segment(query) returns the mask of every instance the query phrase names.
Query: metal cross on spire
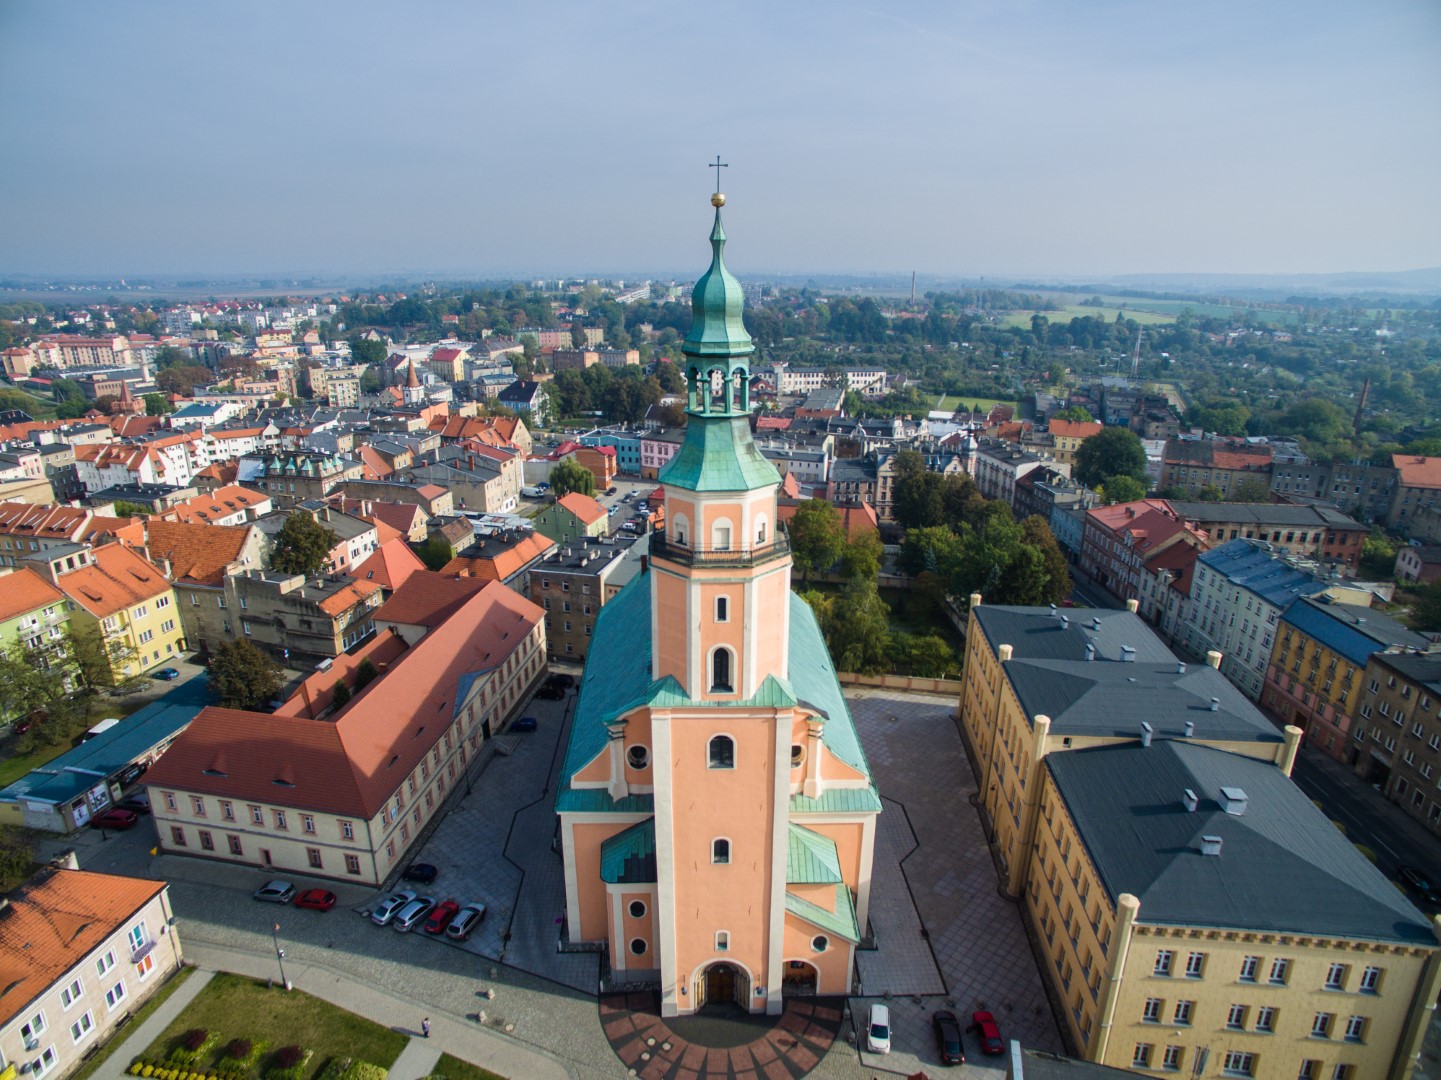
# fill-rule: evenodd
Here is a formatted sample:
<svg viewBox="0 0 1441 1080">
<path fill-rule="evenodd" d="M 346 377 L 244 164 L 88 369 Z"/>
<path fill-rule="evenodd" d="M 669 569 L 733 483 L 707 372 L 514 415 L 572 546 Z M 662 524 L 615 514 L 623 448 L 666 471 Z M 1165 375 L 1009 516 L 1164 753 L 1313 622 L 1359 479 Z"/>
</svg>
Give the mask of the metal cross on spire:
<svg viewBox="0 0 1441 1080">
<path fill-rule="evenodd" d="M 719 169 L 728 167 L 728 163 L 722 163 L 719 155 L 717 155 L 716 161 L 707 166 L 717 170 L 716 175 L 716 194 L 720 194 L 720 179 L 721 175 Z"/>
</svg>

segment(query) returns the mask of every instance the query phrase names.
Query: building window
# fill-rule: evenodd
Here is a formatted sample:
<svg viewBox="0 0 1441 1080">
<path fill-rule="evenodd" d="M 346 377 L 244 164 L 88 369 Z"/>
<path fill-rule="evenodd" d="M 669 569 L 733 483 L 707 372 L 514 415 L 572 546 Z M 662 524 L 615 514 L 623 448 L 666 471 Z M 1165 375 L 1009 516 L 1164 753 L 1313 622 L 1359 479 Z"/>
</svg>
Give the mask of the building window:
<svg viewBox="0 0 1441 1080">
<path fill-rule="evenodd" d="M 233 809 L 233 804 L 229 801 L 221 799 L 219 803 L 223 820 L 233 822 L 235 819 Z"/>
<path fill-rule="evenodd" d="M 724 952 L 729 951 L 729 932 L 722 930 L 715 933 L 714 949 L 718 952 Z"/>
<path fill-rule="evenodd" d="M 119 1003 L 125 999 L 127 992 L 123 981 L 115 984 L 110 990 L 106 992 L 105 999 L 109 1010 L 113 1010 Z"/>
<path fill-rule="evenodd" d="M 790 759 L 790 764 L 792 769 L 799 768 L 804 764 L 805 756 L 805 747 L 801 744 L 794 744 L 791 746 Z"/>
<path fill-rule="evenodd" d="M 646 916 L 647 908 L 644 902 L 639 900 L 632 900 L 628 906 L 628 912 L 630 917 L 638 919 Z"/>
<path fill-rule="evenodd" d="M 171 811 L 178 811 L 178 805 L 174 794 L 169 792 L 165 792 L 164 797 L 166 808 Z"/>
<path fill-rule="evenodd" d="M 193 809 L 196 816 L 201 817 L 205 817 L 205 804 L 203 798 L 196 796 L 192 796 Z"/>
<path fill-rule="evenodd" d="M 1225 1076 L 1250 1077 L 1254 1076 L 1255 1062 L 1255 1055 L 1249 1052 L 1235 1051 L 1229 1051 L 1224 1055 L 1222 1071 Z"/>
<path fill-rule="evenodd" d="M 344 858 L 347 873 L 357 875 L 361 873 L 360 861 L 357 855 L 351 854 L 346 854 Z"/>
<path fill-rule="evenodd" d="M 633 955 L 640 956 L 644 955 L 648 949 L 648 944 L 646 940 L 641 938 L 633 938 L 629 944 L 629 950 Z"/>
<path fill-rule="evenodd" d="M 178 826 L 171 826 L 172 840 L 175 846 L 182 847 L 186 846 L 186 839 L 184 829 Z"/>
<path fill-rule="evenodd" d="M 627 761 L 630 767 L 635 770 L 642 770 L 648 767 L 649 759 L 648 748 L 638 745 L 633 745 L 627 749 Z"/>
<path fill-rule="evenodd" d="M 346 820 L 341 820 L 340 825 L 343 838 L 349 840 L 354 839 L 354 831 L 353 822 Z"/>
<path fill-rule="evenodd" d="M 309 834 L 314 835 L 316 832 L 314 816 L 307 814 L 302 814 L 301 819 L 303 832 Z"/>
<path fill-rule="evenodd" d="M 1247 956 L 1243 958 L 1240 972 L 1238 977 L 1240 981 L 1249 982 L 1255 982 L 1260 959 L 1259 957 L 1251 956 Z"/>
<path fill-rule="evenodd" d="M 722 623 L 728 622 L 728 597 L 724 596 L 718 596 L 715 600 L 715 622 Z"/>
<path fill-rule="evenodd" d="M 1153 1049 L 1153 1045 L 1148 1043 L 1139 1043 L 1134 1046 L 1133 1054 L 1132 1067 L 1139 1068 L 1149 1068 L 1150 1066 Z"/>
<path fill-rule="evenodd" d="M 714 769 L 731 769 L 735 767 L 734 741 L 728 736 L 718 735 L 711 738 L 708 745 L 708 767 Z"/>
<path fill-rule="evenodd" d="M 1333 1014 L 1318 1011 L 1313 1018 L 1313 1025 L 1311 1031 L 1311 1037 L 1326 1039 L 1330 1037 L 1330 1032 L 1333 1020 Z"/>
<path fill-rule="evenodd" d="M 711 663 L 711 669 L 712 675 L 710 693 L 733 693 L 732 680 L 732 652 L 724 646 L 716 648 L 712 654 Z"/>
<path fill-rule="evenodd" d="M 1352 1065 L 1346 1064 L 1336 1064 L 1333 1069 L 1332 1074 L 1332 1080 L 1353 1080 L 1354 1074 L 1354 1069 Z"/>
<path fill-rule="evenodd" d="M 1284 958 L 1278 958 L 1272 961 L 1269 977 L 1269 982 L 1278 985 L 1287 985 L 1289 969 L 1289 960 Z"/>
<path fill-rule="evenodd" d="M 276 830 L 286 831 L 288 827 L 287 824 L 286 812 L 282 810 L 275 810 L 273 813 Z"/>
<path fill-rule="evenodd" d="M 1200 978 L 1203 976 L 1206 953 L 1193 952 L 1188 954 L 1185 973 L 1187 978 Z"/>
<path fill-rule="evenodd" d="M 53 1044 L 45 1050 L 41 1056 L 34 1064 L 33 1076 L 37 1079 L 47 1074 L 56 1063 L 57 1057 Z"/>
<path fill-rule="evenodd" d="M 1142 1019 L 1142 1023 L 1160 1023 L 1163 1004 L 1162 999 L 1156 998 L 1148 998 L 1144 1003 Z"/>
<path fill-rule="evenodd" d="M 113 950 L 110 950 L 96 960 L 97 976 L 103 976 L 111 969 L 115 966 L 116 962 Z"/>
<path fill-rule="evenodd" d="M 61 999 L 63 1008 L 67 1010 L 83 995 L 83 984 L 81 980 L 77 978 L 69 985 L 63 988 L 61 992 Z"/>
<path fill-rule="evenodd" d="M 811 944 L 812 951 L 816 953 L 822 953 L 828 950 L 829 946 L 829 939 L 824 935 L 818 935 L 812 939 Z"/>
<path fill-rule="evenodd" d="M 1227 1028 L 1235 1030 L 1245 1030 L 1248 1007 L 1241 1004 L 1232 1004 L 1228 1012 Z"/>
<path fill-rule="evenodd" d="M 1157 976 L 1171 976 L 1174 958 L 1174 952 L 1170 950 L 1159 950 L 1156 955 L 1153 974 Z"/>
<path fill-rule="evenodd" d="M 1174 1013 L 1173 1022 L 1179 1025 L 1188 1025 L 1192 1022 L 1192 1018 L 1194 1010 L 1194 1001 L 1186 1000 L 1182 1000 L 1177 1002 Z"/>
<path fill-rule="evenodd" d="M 252 824 L 263 826 L 264 824 L 263 809 L 259 806 L 251 805 L 250 808 Z"/>
<path fill-rule="evenodd" d="M 306 849 L 309 866 L 318 869 L 323 868 L 323 863 L 321 851 L 317 848 L 308 848 Z"/>
<path fill-rule="evenodd" d="M 199 830 L 198 834 L 200 845 L 203 850 L 210 851 L 214 851 L 214 845 L 212 835 L 208 830 Z"/>
<path fill-rule="evenodd" d="M 1367 1024 L 1367 1018 L 1360 1016 L 1352 1016 L 1348 1018 L 1344 1038 L 1347 1042 L 1363 1042 Z"/>
<path fill-rule="evenodd" d="M 21 1026 L 20 1031 L 23 1039 L 31 1041 L 37 1040 L 47 1029 L 45 1015 L 41 1012 L 36 1014 L 27 1022 Z"/>
<path fill-rule="evenodd" d="M 1161 1068 L 1169 1070 L 1179 1070 L 1182 1062 L 1183 1047 L 1176 1045 L 1167 1045 L 1164 1050 L 1161 1064 Z"/>
<path fill-rule="evenodd" d="M 1256 1024 L 1257 1032 L 1272 1033 L 1275 1029 L 1276 1008 L 1269 1006 L 1263 1006 L 1258 1009 Z"/>
<path fill-rule="evenodd" d="M 93 1013 L 87 1011 L 72 1023 L 70 1030 L 74 1043 L 78 1044 L 91 1034 L 94 1029 Z"/>
<path fill-rule="evenodd" d="M 1364 968 L 1358 989 L 1362 993 L 1378 993 L 1381 968 L 1373 966 Z"/>
<path fill-rule="evenodd" d="M 712 856 L 711 860 L 713 864 L 728 864 L 730 861 L 730 840 L 723 838 L 717 838 L 712 841 Z"/>
<path fill-rule="evenodd" d="M 243 855 L 243 849 L 241 841 L 239 837 L 234 835 L 228 835 L 227 838 L 229 850 L 231 854 L 238 857 Z"/>
<path fill-rule="evenodd" d="M 1329 967 L 1324 986 L 1328 990 L 1344 990 L 1346 976 L 1348 968 L 1346 964 L 1332 963 Z"/>
</svg>

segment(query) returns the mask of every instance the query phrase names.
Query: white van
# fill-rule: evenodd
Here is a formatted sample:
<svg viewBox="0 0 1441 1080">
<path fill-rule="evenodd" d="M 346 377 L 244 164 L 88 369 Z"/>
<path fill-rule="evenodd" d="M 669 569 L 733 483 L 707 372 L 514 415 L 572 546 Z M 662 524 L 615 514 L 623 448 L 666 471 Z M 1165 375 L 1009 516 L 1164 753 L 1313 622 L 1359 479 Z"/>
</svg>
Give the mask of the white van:
<svg viewBox="0 0 1441 1080">
<path fill-rule="evenodd" d="M 121 720 L 117 718 L 108 718 L 101 721 L 89 729 L 84 737 L 83 741 L 88 741 L 119 725 Z"/>
<path fill-rule="evenodd" d="M 527 485 L 522 487 L 521 494 L 526 497 L 533 498 L 541 498 L 545 493 L 546 489 L 538 485 Z"/>
</svg>

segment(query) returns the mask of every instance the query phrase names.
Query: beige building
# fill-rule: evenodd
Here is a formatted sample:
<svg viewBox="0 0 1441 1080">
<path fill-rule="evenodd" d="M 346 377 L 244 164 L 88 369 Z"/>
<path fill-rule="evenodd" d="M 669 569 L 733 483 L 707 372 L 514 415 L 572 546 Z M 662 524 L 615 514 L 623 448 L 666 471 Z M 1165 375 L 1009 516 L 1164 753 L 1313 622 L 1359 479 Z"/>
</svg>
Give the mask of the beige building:
<svg viewBox="0 0 1441 1080">
<path fill-rule="evenodd" d="M 42 870 L 0 903 L 0 1076 L 60 1080 L 72 1074 L 179 969 L 183 956 L 165 883 L 78 870 L 72 853 L 62 865 Z"/>
<path fill-rule="evenodd" d="M 279 656 L 284 649 L 293 657 L 335 657 L 374 633 L 374 616 L 384 597 L 381 584 L 337 575 L 309 578 L 276 571 L 252 570 L 225 576 L 220 592 L 214 597 L 215 608 L 197 616 L 206 636 L 193 643 L 198 648 L 212 648 L 241 636 Z M 205 603 L 198 590 L 191 595 Z"/>
<path fill-rule="evenodd" d="M 317 723 L 314 701 L 291 702 L 273 714 L 213 708 L 204 709 L 146 776 L 161 849 L 265 869 L 380 885 L 396 870 L 472 765 L 483 757 L 485 744 L 513 718 L 545 671 L 545 636 L 541 610 L 496 581 L 462 599 L 451 591 L 433 589 L 437 575 L 415 574 L 392 597 L 396 614 L 412 621 L 413 641 L 390 629 L 362 652 L 375 651 L 380 677 L 354 691 L 352 699 Z M 358 653 L 337 663 L 335 681 L 353 682 Z"/>
<path fill-rule="evenodd" d="M 173 587 L 162 570 L 125 544 L 115 543 L 92 549 L 82 547 L 73 557 L 85 564 L 71 571 L 57 573 L 57 562 L 48 560 L 29 563 L 64 592 L 71 605 L 71 625 L 79 634 L 96 633 L 103 639 L 110 669 L 108 682 L 115 683 L 177 660 L 186 647 Z"/>
<path fill-rule="evenodd" d="M 1441 653 L 1420 654 L 1410 651 L 1380 651 L 1369 656 L 1357 695 L 1360 703 L 1345 760 L 1370 783 L 1379 786 L 1385 796 L 1436 834 L 1441 834 L 1441 725 Z"/>
</svg>

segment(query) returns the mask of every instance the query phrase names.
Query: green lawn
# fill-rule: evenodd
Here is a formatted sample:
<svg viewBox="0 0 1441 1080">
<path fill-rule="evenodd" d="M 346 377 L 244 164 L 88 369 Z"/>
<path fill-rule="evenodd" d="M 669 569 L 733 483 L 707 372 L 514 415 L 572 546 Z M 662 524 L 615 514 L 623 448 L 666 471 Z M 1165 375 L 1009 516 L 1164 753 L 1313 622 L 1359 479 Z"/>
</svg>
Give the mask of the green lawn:
<svg viewBox="0 0 1441 1080">
<path fill-rule="evenodd" d="M 7 786 L 37 768 L 72 748 L 68 742 L 63 742 L 57 745 L 40 747 L 28 754 L 7 757 L 0 761 L 0 787 Z"/>
<path fill-rule="evenodd" d="M 152 1061 L 167 1058 L 181 1034 L 196 1028 L 221 1033 L 216 1052 L 221 1055 L 231 1038 L 242 1038 L 267 1044 L 267 1052 L 259 1057 L 257 1075 L 267 1067 L 270 1052 L 292 1044 L 313 1051 L 305 1076 L 314 1077 L 333 1056 L 352 1057 L 389 1069 L 407 1043 L 408 1037 L 297 990 L 287 991 L 244 976 L 220 972 L 147 1050 L 143 1056 Z"/>
<path fill-rule="evenodd" d="M 449 1054 L 442 1054 L 432 1072 L 432 1077 L 444 1077 L 448 1080 L 505 1080 L 499 1075 L 461 1060 Z"/>
<path fill-rule="evenodd" d="M 996 404 L 1016 406 L 1016 402 L 1008 400 L 960 395 L 945 395 L 937 398 L 936 402 L 933 408 L 938 411 L 954 411 L 964 406 L 971 408 L 979 405 L 981 410 L 988 410 Z"/>
<path fill-rule="evenodd" d="M 156 992 L 134 1013 L 127 1028 L 112 1035 L 108 1042 L 101 1047 L 95 1055 L 71 1076 L 69 1080 L 86 1080 L 125 1042 L 125 1038 L 147 1020 L 154 1011 L 189 978 L 195 969 L 190 967 L 182 967 L 173 977 Z"/>
</svg>

